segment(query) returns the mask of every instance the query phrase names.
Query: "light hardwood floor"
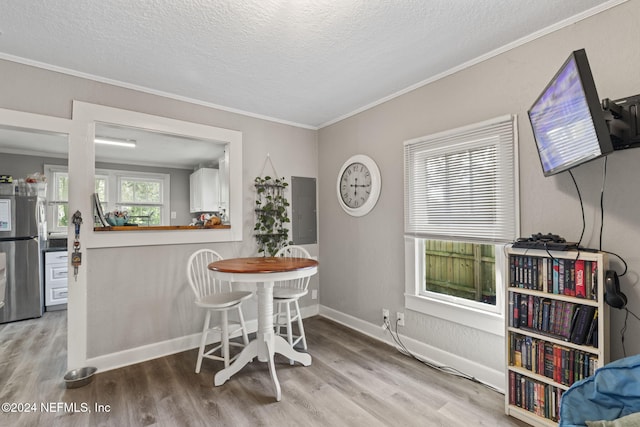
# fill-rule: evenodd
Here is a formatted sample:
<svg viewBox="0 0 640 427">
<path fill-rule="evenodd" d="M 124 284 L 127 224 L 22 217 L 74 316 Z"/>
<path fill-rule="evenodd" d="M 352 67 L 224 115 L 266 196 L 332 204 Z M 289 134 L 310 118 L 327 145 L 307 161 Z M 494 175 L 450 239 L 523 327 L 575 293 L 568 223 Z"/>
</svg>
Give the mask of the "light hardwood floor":
<svg viewBox="0 0 640 427">
<path fill-rule="evenodd" d="M 0 403 L 36 404 L 36 411 L 28 413 L 0 413 L 0 426 L 323 426 L 367 426 L 521 426 L 526 425 L 504 414 L 504 396 L 472 381 L 441 373 L 397 352 L 394 348 L 321 317 L 305 319 L 309 351 L 313 358 L 311 367 L 290 366 L 287 359 L 277 356 L 277 372 L 282 388 L 282 400 L 276 403 L 268 370 L 264 363 L 252 362 L 221 387 L 212 387 L 213 375 L 223 364 L 205 360 L 200 374 L 194 374 L 197 349 L 97 374 L 92 383 L 82 388 L 66 389 L 63 380 L 66 357 L 66 312 L 52 312 L 39 319 L 0 325 Z M 65 405 L 76 405 L 77 412 L 65 412 Z M 96 404 L 110 408 L 105 412 L 96 411 Z"/>
</svg>

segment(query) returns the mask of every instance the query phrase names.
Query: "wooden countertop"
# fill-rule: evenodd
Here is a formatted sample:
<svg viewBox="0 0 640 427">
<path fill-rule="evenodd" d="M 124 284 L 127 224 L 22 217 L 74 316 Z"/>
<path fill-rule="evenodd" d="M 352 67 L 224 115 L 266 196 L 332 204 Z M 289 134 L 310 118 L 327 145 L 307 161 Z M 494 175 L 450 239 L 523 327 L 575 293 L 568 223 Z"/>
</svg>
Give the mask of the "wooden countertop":
<svg viewBox="0 0 640 427">
<path fill-rule="evenodd" d="M 178 226 L 116 226 L 98 227 L 94 227 L 94 231 L 147 231 L 151 230 L 155 231 L 168 230 L 194 230 L 217 229 L 231 229 L 230 225 L 216 225 L 211 227 L 197 226 L 182 225 Z"/>
</svg>

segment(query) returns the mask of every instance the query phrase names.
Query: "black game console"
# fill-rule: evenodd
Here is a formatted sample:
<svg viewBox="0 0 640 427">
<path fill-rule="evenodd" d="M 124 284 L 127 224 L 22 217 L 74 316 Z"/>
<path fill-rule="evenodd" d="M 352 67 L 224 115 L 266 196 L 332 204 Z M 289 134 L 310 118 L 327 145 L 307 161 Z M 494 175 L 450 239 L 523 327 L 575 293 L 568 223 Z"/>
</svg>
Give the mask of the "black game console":
<svg viewBox="0 0 640 427">
<path fill-rule="evenodd" d="M 563 238 L 556 234 L 547 233 L 547 234 L 537 233 L 527 237 L 520 238 L 511 245 L 514 248 L 539 249 L 546 250 L 565 251 L 578 249 L 578 243 L 572 242 L 568 242 Z"/>
</svg>

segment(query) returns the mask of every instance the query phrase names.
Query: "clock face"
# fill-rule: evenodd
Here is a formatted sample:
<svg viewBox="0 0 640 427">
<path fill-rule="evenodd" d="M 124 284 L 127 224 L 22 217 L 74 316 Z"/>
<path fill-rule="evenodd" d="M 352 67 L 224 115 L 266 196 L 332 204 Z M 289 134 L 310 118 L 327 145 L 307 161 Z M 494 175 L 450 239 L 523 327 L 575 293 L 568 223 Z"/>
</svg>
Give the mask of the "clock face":
<svg viewBox="0 0 640 427">
<path fill-rule="evenodd" d="M 351 208 L 357 208 L 365 204 L 371 195 L 372 177 L 368 168 L 362 163 L 356 162 L 347 166 L 340 179 L 340 195 L 345 205 Z"/>
<path fill-rule="evenodd" d="M 381 185 L 381 179 L 380 172 L 375 162 L 369 157 L 365 155 L 354 155 L 344 163 L 338 174 L 336 186 L 338 201 L 343 210 L 350 215 L 355 216 L 361 216 L 365 215 L 371 211 L 377 202 L 380 193 Z"/>
</svg>

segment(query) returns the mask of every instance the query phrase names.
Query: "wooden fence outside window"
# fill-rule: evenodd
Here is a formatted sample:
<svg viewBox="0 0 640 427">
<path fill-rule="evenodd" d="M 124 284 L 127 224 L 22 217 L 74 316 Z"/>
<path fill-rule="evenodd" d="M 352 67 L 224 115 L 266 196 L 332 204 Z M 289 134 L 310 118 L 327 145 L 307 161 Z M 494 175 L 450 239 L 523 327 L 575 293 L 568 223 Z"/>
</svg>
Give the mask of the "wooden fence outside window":
<svg viewBox="0 0 640 427">
<path fill-rule="evenodd" d="M 495 288 L 495 249 L 494 245 L 432 240 L 426 240 L 425 245 L 425 290 L 495 305 L 496 301 Z"/>
</svg>

